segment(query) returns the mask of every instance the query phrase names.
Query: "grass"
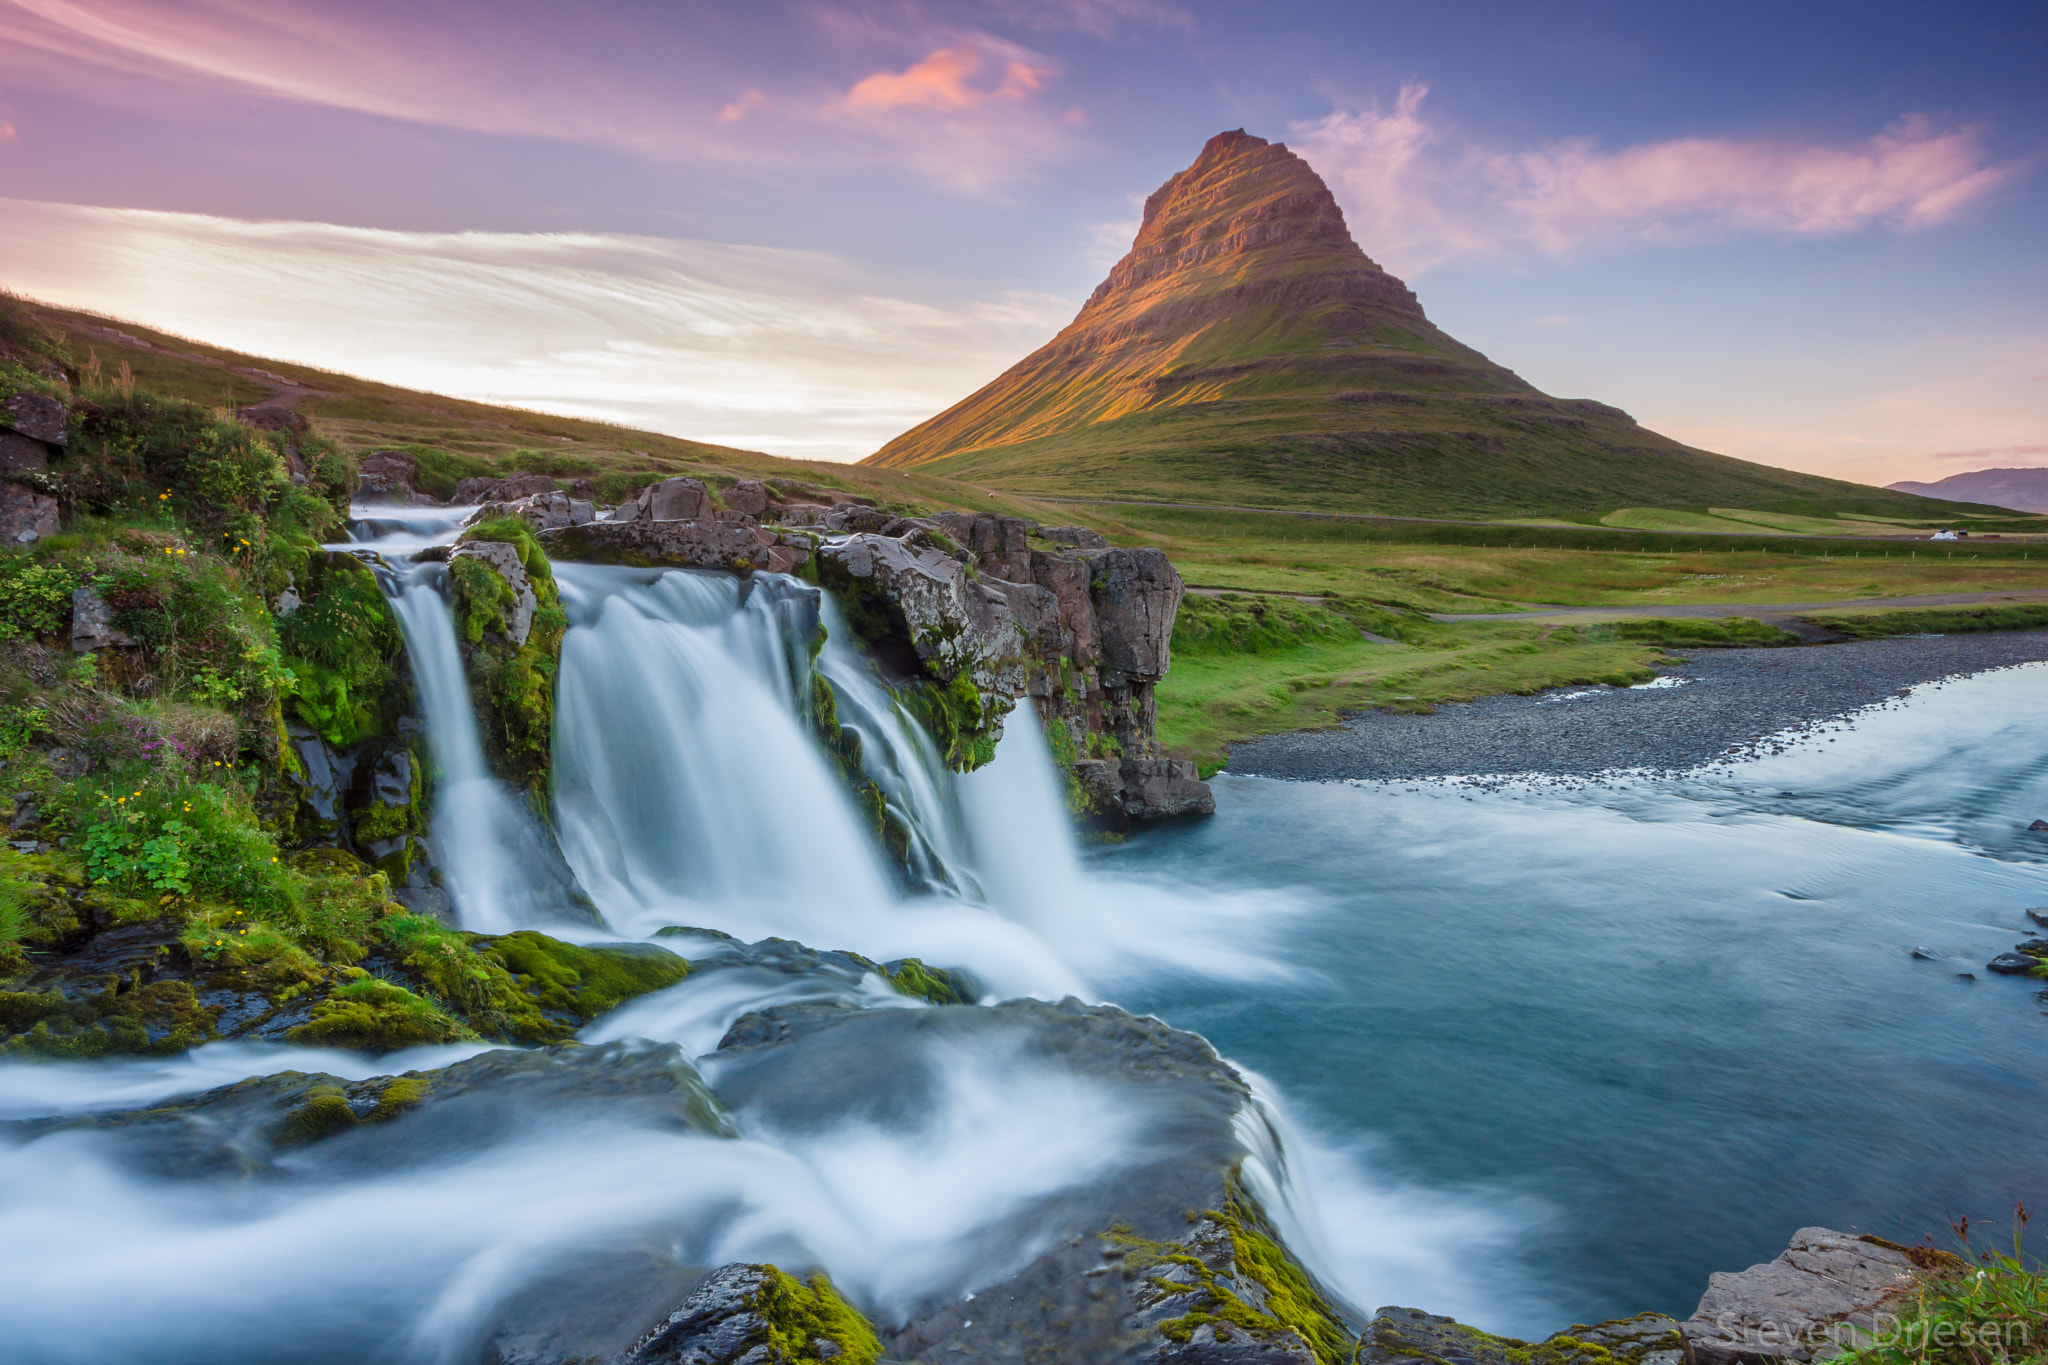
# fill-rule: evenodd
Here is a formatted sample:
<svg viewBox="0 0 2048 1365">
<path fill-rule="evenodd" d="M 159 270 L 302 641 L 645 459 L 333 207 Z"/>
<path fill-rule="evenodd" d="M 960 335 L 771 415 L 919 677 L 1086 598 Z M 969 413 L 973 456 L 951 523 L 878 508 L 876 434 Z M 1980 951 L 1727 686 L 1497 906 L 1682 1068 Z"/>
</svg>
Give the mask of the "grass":
<svg viewBox="0 0 2048 1365">
<path fill-rule="evenodd" d="M 1662 638 L 1655 630 L 1638 630 L 1632 638 L 1609 627 L 1561 626 L 1524 622 L 1475 622 L 1446 627 L 1417 623 L 1422 643 L 1380 643 L 1363 639 L 1342 614 L 1322 607 L 1296 606 L 1292 643 L 1281 637 L 1286 627 L 1269 623 L 1258 640 L 1232 648 L 1183 648 L 1183 630 L 1177 627 L 1172 671 L 1157 691 L 1159 740 L 1171 751 L 1195 758 L 1206 775 L 1224 764 L 1228 742 L 1252 735 L 1331 726 L 1346 712 L 1377 707 L 1400 711 L 1430 711 L 1437 705 L 1504 693 L 1527 694 L 1573 684 L 1626 686 L 1653 678 L 1652 664 L 1664 657 Z M 1349 639 L 1332 628 L 1333 621 L 1349 625 Z M 1712 624 L 1685 621 L 1685 628 Z"/>
<path fill-rule="evenodd" d="M 2022 1237 L 2030 1215 L 2023 1204 L 2015 1213 L 2010 1248 L 1980 1250 L 1969 1239 L 1969 1219 L 1959 1219 L 1955 1225 L 1963 1256 L 1911 1249 L 1931 1270 L 1903 1313 L 1888 1321 L 1880 1317 L 1875 1338 L 1860 1338 L 1868 1344 L 1836 1359 L 1843 1365 L 2034 1365 L 2048 1359 L 2048 1277 L 2026 1254 Z"/>
</svg>

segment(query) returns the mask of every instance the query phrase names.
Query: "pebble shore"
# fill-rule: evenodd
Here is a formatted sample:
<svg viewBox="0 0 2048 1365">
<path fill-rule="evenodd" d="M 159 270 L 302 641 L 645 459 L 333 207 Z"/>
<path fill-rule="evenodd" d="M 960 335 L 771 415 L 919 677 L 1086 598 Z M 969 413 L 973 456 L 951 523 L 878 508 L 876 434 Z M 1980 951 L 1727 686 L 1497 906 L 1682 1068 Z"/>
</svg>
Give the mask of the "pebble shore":
<svg viewBox="0 0 2048 1365">
<path fill-rule="evenodd" d="M 1775 748 L 1772 738 L 1887 700 L 1917 684 L 2024 663 L 2048 661 L 2048 631 L 1891 638 L 1803 648 L 1692 650 L 1651 684 L 1632 688 L 1579 687 L 1445 705 L 1427 716 L 1377 711 L 1349 716 L 1339 728 L 1264 736 L 1230 745 L 1228 770 L 1234 774 L 1308 780 L 1416 778 L 1479 774 L 1540 774 L 1584 778 L 1619 770 L 1682 771 Z"/>
</svg>

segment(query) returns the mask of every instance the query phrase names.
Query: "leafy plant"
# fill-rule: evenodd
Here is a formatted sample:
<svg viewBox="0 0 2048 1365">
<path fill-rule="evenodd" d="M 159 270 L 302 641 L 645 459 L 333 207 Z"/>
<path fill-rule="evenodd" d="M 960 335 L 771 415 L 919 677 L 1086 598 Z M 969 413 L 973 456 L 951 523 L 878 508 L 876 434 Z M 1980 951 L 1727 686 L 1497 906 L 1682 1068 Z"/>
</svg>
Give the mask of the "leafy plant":
<svg viewBox="0 0 2048 1365">
<path fill-rule="evenodd" d="M 1914 1249 L 1917 1259 L 1937 1267 L 1911 1301 L 1910 1309 L 1890 1325 L 1881 1325 L 1873 1343 L 1839 1360 L 1856 1365 L 2027 1365 L 2048 1359 L 2048 1273 L 2028 1264 L 2022 1237 L 2030 1215 L 2023 1203 L 2016 1208 L 2009 1249 L 1979 1250 L 1970 1240 L 1968 1218 L 1953 1223 L 1964 1256 Z"/>
<path fill-rule="evenodd" d="M 26 635 L 44 635 L 56 631 L 68 614 L 78 579 L 72 571 L 59 565 L 30 561 L 24 556 L 10 556 L 10 561 L 0 568 L 0 641 Z"/>
</svg>

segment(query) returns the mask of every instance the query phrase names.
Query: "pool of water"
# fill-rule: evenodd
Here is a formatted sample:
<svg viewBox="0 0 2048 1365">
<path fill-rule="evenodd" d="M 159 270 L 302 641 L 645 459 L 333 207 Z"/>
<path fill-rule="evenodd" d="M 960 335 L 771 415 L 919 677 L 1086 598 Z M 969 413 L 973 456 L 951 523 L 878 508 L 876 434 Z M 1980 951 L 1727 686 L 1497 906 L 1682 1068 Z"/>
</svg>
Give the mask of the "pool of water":
<svg viewBox="0 0 2048 1365">
<path fill-rule="evenodd" d="M 1215 819 L 1144 835 L 1090 857 L 1098 874 L 1273 894 L 1281 929 L 1266 944 L 1294 973 L 1245 984 L 1168 973 L 1119 990 L 1118 1002 L 1200 1032 L 1283 1094 L 1322 1166 L 1338 1172 L 1322 1220 L 1349 1291 L 1387 1304 L 1404 1279 L 1374 1275 L 1375 1209 L 1354 1207 L 1345 1180 L 1369 1170 L 1383 1197 L 1407 1190 L 1420 1225 L 1461 1260 L 1459 1302 L 1414 1304 L 1522 1335 L 1649 1309 L 1688 1315 L 1711 1273 L 1772 1258 L 1797 1227 L 1818 1224 L 1916 1241 L 1960 1214 L 2003 1222 L 2017 1200 L 2048 1204 L 2048 1023 L 2031 980 L 1994 977 L 1982 964 L 2035 931 L 2022 910 L 2048 903 L 2048 837 L 2024 829 L 2048 810 L 2048 742 L 2034 721 L 2048 688 L 2048 665 L 2027 665 L 1925 687 L 1773 756 L 1679 779 L 1481 790 L 1453 781 L 1297 783 L 1219 775 Z"/>
</svg>

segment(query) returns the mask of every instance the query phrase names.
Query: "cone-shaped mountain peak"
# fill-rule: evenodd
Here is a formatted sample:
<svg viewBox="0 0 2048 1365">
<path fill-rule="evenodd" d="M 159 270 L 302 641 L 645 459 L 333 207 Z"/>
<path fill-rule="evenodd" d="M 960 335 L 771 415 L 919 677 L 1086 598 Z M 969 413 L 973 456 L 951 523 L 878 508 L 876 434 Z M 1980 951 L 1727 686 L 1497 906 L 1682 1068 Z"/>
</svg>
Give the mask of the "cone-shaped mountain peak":
<svg viewBox="0 0 2048 1365">
<path fill-rule="evenodd" d="M 1377 344 L 1444 355 L 1484 371 L 1484 388 L 1520 391 L 1527 387 L 1432 327 L 1407 286 L 1379 268 L 1357 245 L 1330 190 L 1307 162 L 1284 146 L 1237 130 L 1211 137 L 1196 160 L 1149 197 L 1135 242 L 1065 330 L 983 390 L 895 440 L 867 462 L 888 466 L 916 464 L 966 451 L 1016 443 L 1162 406 L 1212 401 L 1251 386 L 1324 388 L 1345 363 L 1335 351 Z"/>
<path fill-rule="evenodd" d="M 1376 265 L 1350 236 L 1342 211 L 1319 175 L 1288 147 L 1236 130 L 1219 134 L 1149 198 L 1134 243 L 1064 331 L 980 390 L 890 442 L 864 463 L 897 468 L 945 460 L 944 474 L 1022 493 L 1410 514 L 1593 511 L 1621 506 L 1760 505 L 1793 499 L 1869 496 L 1875 491 L 1694 450 L 1637 426 L 1626 414 L 1591 400 L 1555 400 L 1432 325 L 1408 287 Z"/>
</svg>

